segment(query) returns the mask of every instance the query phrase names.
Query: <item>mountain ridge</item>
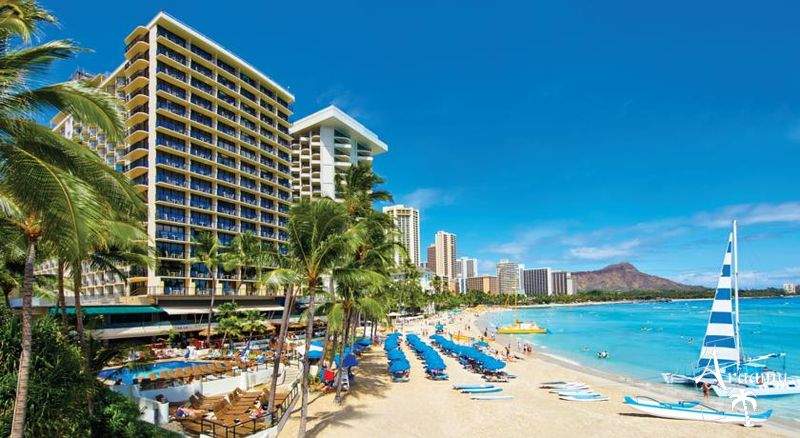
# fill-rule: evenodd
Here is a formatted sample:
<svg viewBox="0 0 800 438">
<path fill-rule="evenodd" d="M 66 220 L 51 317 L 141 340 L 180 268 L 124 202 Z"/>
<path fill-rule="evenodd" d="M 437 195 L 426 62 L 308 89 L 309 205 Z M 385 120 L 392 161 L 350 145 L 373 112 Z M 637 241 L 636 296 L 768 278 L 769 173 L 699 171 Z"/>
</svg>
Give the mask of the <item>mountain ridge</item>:
<svg viewBox="0 0 800 438">
<path fill-rule="evenodd" d="M 629 262 L 621 262 L 606 266 L 598 270 L 574 272 L 572 276 L 577 292 L 585 292 L 598 290 L 627 292 L 632 291 L 690 291 L 705 290 L 705 287 L 682 284 L 671 280 L 642 272 Z"/>
</svg>

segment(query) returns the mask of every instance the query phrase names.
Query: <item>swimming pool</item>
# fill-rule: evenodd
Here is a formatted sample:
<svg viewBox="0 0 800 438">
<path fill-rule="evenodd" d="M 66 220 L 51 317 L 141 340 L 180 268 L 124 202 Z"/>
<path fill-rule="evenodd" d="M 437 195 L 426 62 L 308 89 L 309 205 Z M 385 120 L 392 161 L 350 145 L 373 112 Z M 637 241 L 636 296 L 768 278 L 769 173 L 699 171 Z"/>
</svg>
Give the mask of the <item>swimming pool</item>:
<svg viewBox="0 0 800 438">
<path fill-rule="evenodd" d="M 122 384 L 129 385 L 133 384 L 134 379 L 143 377 L 153 373 L 157 373 L 165 371 L 208 364 L 208 362 L 184 361 L 167 361 L 162 362 L 121 367 L 103 370 L 98 373 L 99 378 L 112 380 L 114 381 L 121 380 Z"/>
</svg>

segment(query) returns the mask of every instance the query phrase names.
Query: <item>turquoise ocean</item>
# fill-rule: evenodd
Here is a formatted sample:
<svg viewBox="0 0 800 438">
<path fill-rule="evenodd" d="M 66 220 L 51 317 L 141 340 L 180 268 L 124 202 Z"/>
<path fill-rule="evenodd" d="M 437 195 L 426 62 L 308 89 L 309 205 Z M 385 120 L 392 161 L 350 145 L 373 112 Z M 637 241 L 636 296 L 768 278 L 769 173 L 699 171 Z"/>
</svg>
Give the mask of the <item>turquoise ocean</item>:
<svg viewBox="0 0 800 438">
<path fill-rule="evenodd" d="M 493 313 L 488 316 L 488 322 L 497 325 L 511 323 L 518 315 L 521 320 L 536 322 L 552 331 L 550 335 L 518 335 L 519 338 L 540 347 L 540 351 L 562 357 L 588 367 L 658 385 L 661 381 L 660 372 L 690 372 L 697 361 L 708 318 L 711 300 L 631 303 L 560 307 L 543 307 Z M 784 359 L 772 359 L 766 363 L 773 369 L 800 376 L 800 298 L 740 299 L 740 321 L 742 344 L 746 357 L 777 352 L 788 353 Z M 787 418 L 800 419 L 800 395 L 759 400 L 759 408 L 775 408 L 775 415 Z M 609 359 L 597 359 L 597 351 L 608 351 Z"/>
</svg>

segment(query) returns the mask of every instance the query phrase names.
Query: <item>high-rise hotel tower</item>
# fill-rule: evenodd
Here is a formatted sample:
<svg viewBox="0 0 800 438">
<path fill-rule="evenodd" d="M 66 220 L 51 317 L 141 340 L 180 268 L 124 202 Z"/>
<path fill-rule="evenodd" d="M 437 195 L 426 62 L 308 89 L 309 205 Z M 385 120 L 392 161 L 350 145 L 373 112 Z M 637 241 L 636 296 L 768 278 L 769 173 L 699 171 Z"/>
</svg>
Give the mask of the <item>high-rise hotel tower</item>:
<svg viewBox="0 0 800 438">
<path fill-rule="evenodd" d="M 224 245 L 240 233 L 251 233 L 274 245 L 284 240 L 291 195 L 290 114 L 294 96 L 257 69 L 193 29 L 164 13 L 160 13 L 147 24 L 135 28 L 124 40 L 124 63 L 102 81 L 102 86 L 122 99 L 127 110 L 127 136 L 123 144 L 110 144 L 94 128 L 81 126 L 68 117 L 57 115 L 53 120 L 54 128 L 67 137 L 79 139 L 130 178 L 146 197 L 148 208 L 147 232 L 157 249 L 159 260 L 158 268 L 131 273 L 128 291 L 118 277 L 109 278 L 107 273 L 95 278 L 88 274 L 85 280 L 87 293 L 107 295 L 178 296 L 207 295 L 211 289 L 210 273 L 206 266 L 192 263 L 192 237 L 202 231 L 214 233 Z M 225 271 L 219 268 L 217 293 L 224 295 L 243 294 L 247 284 L 254 281 L 252 270 L 240 269 Z"/>
<path fill-rule="evenodd" d="M 330 106 L 295 121 L 290 131 L 294 138 L 292 146 L 292 165 L 293 193 L 296 198 L 305 197 L 341 199 L 336 192 L 335 176 L 344 172 L 351 166 L 363 162 L 372 162 L 374 156 L 388 151 L 388 146 L 374 133 L 350 116 L 335 106 Z"/>
</svg>

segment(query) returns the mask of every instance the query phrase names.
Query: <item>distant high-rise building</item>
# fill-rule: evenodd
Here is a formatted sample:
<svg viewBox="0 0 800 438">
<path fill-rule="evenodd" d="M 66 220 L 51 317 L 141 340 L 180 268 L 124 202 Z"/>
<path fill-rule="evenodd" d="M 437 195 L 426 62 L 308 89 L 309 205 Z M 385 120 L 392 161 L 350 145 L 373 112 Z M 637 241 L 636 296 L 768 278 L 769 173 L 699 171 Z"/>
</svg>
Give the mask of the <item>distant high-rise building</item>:
<svg viewBox="0 0 800 438">
<path fill-rule="evenodd" d="M 541 295 L 545 296 L 549 295 L 553 295 L 553 278 L 551 268 L 538 268 L 536 269 L 527 269 L 523 271 L 524 281 L 524 292 L 528 295 Z"/>
<path fill-rule="evenodd" d="M 456 278 L 458 282 L 458 290 L 461 294 L 467 291 L 467 284 L 466 282 L 467 278 L 476 277 L 478 276 L 477 271 L 477 259 L 465 257 L 456 259 L 455 268 Z"/>
<path fill-rule="evenodd" d="M 427 257 L 426 266 L 427 270 L 435 273 L 436 269 L 436 248 L 435 244 L 433 244 L 428 246 L 427 251 Z"/>
<path fill-rule="evenodd" d="M 434 253 L 434 271 L 437 275 L 450 281 L 456 279 L 455 271 L 456 249 L 456 235 L 443 231 L 438 231 L 435 236 Z M 430 248 L 429 253 L 430 256 Z"/>
<path fill-rule="evenodd" d="M 787 283 L 782 286 L 786 294 L 794 294 L 797 292 L 798 288 L 794 283 Z"/>
<path fill-rule="evenodd" d="M 524 278 L 525 264 L 520 264 L 519 263 L 518 268 L 519 274 L 518 272 L 519 285 L 518 290 L 521 294 L 525 292 L 525 282 Z"/>
<path fill-rule="evenodd" d="M 499 294 L 499 281 L 497 276 L 482 275 L 484 276 L 470 277 L 466 279 L 466 291 L 478 291 L 494 295 Z"/>
<path fill-rule="evenodd" d="M 409 261 L 415 266 L 419 265 L 420 261 L 420 221 L 419 212 L 417 209 L 400 204 L 391 206 L 383 207 L 383 212 L 389 215 L 393 218 L 395 225 L 399 231 L 398 241 L 405 249 L 408 255 Z M 401 250 L 395 251 L 395 263 L 399 265 L 402 261 L 401 254 Z"/>
<path fill-rule="evenodd" d="M 553 295 L 574 295 L 574 289 L 572 276 L 570 272 L 564 272 L 558 271 L 551 274 L 553 291 Z"/>
<path fill-rule="evenodd" d="M 519 292 L 519 287 L 520 283 L 519 278 L 519 264 L 505 260 L 501 260 L 497 265 L 497 275 L 499 283 L 499 294 L 515 294 Z"/>
<path fill-rule="evenodd" d="M 342 174 L 350 167 L 363 162 L 372 163 L 373 157 L 388 151 L 388 146 L 375 134 L 353 118 L 335 106 L 329 106 L 317 112 L 295 121 L 289 131 L 294 140 L 292 144 L 292 187 L 294 197 L 326 197 L 334 199 L 341 199 L 336 191 L 335 176 Z"/>
</svg>

